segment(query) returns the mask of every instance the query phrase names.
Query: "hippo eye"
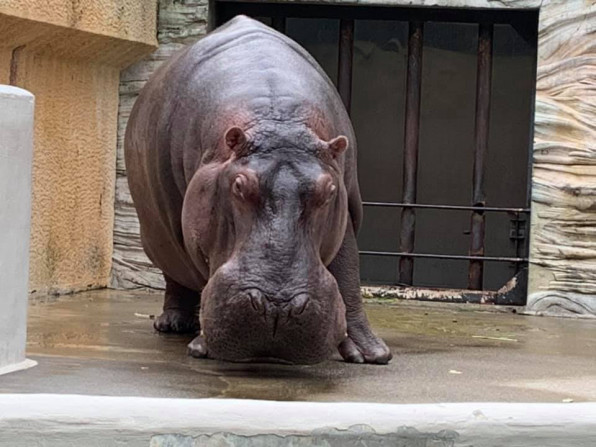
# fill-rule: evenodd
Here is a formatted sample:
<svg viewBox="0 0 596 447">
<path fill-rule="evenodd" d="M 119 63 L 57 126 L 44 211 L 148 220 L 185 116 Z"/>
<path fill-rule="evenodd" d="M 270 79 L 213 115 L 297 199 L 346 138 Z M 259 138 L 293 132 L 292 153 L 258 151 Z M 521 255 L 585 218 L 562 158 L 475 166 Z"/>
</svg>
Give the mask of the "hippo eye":
<svg viewBox="0 0 596 447">
<path fill-rule="evenodd" d="M 313 188 L 310 192 L 310 197 L 312 198 L 312 202 L 313 206 L 317 207 L 321 207 L 329 204 L 336 196 L 338 187 L 335 183 L 331 175 L 324 173 L 318 177 L 314 184 Z"/>
<path fill-rule="evenodd" d="M 331 183 L 327 184 L 319 194 L 317 202 L 318 202 L 318 206 L 324 206 L 328 204 L 332 201 L 336 194 L 337 186 L 330 182 Z"/>
<path fill-rule="evenodd" d="M 335 195 L 337 188 L 334 184 L 330 183 L 328 187 L 327 188 L 327 194 L 326 198 L 325 203 L 327 203 L 331 201 Z"/>
<path fill-rule="evenodd" d="M 258 179 L 252 173 L 248 172 L 246 173 L 238 174 L 232 182 L 230 186 L 232 194 L 239 199 L 243 201 L 252 202 L 256 202 L 258 199 Z"/>
<path fill-rule="evenodd" d="M 236 196 L 241 198 L 243 199 L 245 198 L 245 194 L 244 192 L 246 188 L 246 185 L 247 181 L 246 177 L 242 175 L 238 175 L 235 179 L 232 185 L 232 191 Z"/>
</svg>

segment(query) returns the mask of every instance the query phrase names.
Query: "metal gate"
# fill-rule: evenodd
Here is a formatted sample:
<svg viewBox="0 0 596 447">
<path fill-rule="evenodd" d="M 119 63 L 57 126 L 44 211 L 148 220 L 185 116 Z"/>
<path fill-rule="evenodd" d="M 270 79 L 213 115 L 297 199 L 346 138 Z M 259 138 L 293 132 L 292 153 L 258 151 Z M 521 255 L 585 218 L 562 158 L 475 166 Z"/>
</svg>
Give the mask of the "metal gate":
<svg viewBox="0 0 596 447">
<path fill-rule="evenodd" d="M 361 242 L 361 257 L 364 264 L 368 258 L 390 258 L 398 260 L 396 278 L 382 281 L 386 284 L 401 287 L 425 288 L 414 279 L 414 265 L 420 260 L 463 261 L 467 263 L 467 283 L 459 287 L 460 293 L 455 293 L 452 286 L 447 293 L 415 293 L 416 298 L 468 301 L 485 301 L 525 304 L 525 282 L 523 276 L 527 274 L 530 189 L 530 147 L 532 138 L 534 83 L 528 90 L 528 115 L 526 141 L 518 143 L 525 149 L 525 188 L 522 206 L 489 206 L 486 184 L 491 116 L 491 99 L 496 93 L 493 85 L 494 28 L 503 24 L 513 27 L 530 48 L 533 82 L 535 78 L 537 30 L 537 11 L 497 11 L 387 7 L 350 7 L 344 6 L 227 2 L 219 1 L 216 10 L 217 23 L 222 23 L 237 14 L 246 14 L 258 18 L 283 33 L 287 33 L 287 21 L 292 18 L 331 19 L 337 22 L 337 65 L 321 56 L 319 60 L 335 83 L 347 109 L 351 112 L 353 93 L 360 87 L 353 84 L 355 36 L 355 24 L 359 21 L 374 21 L 378 24 L 393 20 L 407 24 L 407 42 L 404 46 L 405 83 L 402 148 L 395 148 L 403 153 L 401 183 L 401 197 L 397 200 L 368 200 L 364 193 L 365 219 L 372 209 L 400 210 L 398 249 L 366 249 Z M 418 198 L 419 151 L 421 130 L 421 93 L 423 89 L 423 62 L 425 57 L 424 40 L 425 27 L 433 22 L 474 24 L 477 35 L 474 51 L 476 60 L 473 123 L 473 135 L 469 136 L 473 151 L 472 176 L 468 189 L 471 199 L 468 204 L 438 203 L 419 203 Z M 468 213 L 469 225 L 465 232 L 469 237 L 467 253 L 420 252 L 415 249 L 417 222 L 417 214 L 435 210 L 452 213 Z M 487 217 L 490 213 L 509 215 L 509 227 L 498 230 L 509 232 L 508 255 L 487 253 L 485 241 L 487 236 Z M 484 280 L 486 263 L 504 263 L 511 266 L 511 276 L 517 275 L 518 281 L 498 292 L 494 290 L 488 291 Z M 375 174 L 359 171 L 360 178 Z"/>
</svg>

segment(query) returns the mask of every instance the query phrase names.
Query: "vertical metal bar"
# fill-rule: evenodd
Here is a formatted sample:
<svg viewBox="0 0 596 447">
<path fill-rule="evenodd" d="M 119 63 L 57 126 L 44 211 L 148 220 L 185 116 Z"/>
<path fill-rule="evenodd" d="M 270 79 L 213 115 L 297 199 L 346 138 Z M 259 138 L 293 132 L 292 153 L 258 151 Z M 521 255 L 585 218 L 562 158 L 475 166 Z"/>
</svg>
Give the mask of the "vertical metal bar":
<svg viewBox="0 0 596 447">
<path fill-rule="evenodd" d="M 521 248 L 522 242 L 521 244 L 522 239 L 520 237 L 520 232 L 521 228 L 520 221 L 520 215 L 519 213 L 515 213 L 515 229 L 516 235 L 515 233 L 516 239 L 515 238 L 516 253 L 516 257 L 521 257 Z M 519 273 L 521 266 L 519 263 L 515 263 L 515 274 Z"/>
<path fill-rule="evenodd" d="M 286 18 L 282 16 L 276 16 L 272 17 L 272 27 L 279 32 L 285 34 L 286 30 Z"/>
<path fill-rule="evenodd" d="M 477 64 L 477 78 L 475 124 L 475 136 L 472 206 L 482 207 L 486 205 L 486 198 L 484 184 L 486 167 L 485 163 L 488 145 L 491 92 L 492 64 L 493 30 L 493 24 L 480 24 L 479 29 Z M 471 233 L 470 256 L 484 256 L 485 226 L 485 215 L 483 211 L 473 211 L 471 218 Z M 468 276 L 468 288 L 474 290 L 481 290 L 483 286 L 483 269 L 484 265 L 481 260 L 470 261 Z"/>
<path fill-rule="evenodd" d="M 410 22 L 409 27 L 407 74 L 405 128 L 403 172 L 403 186 L 402 203 L 416 203 L 419 138 L 420 112 L 422 72 L 423 26 L 423 22 Z M 413 253 L 415 240 L 415 209 L 411 207 L 403 207 L 401 218 L 400 252 Z M 412 285 L 413 279 L 413 270 L 414 262 L 412 257 L 401 257 L 399 263 L 399 283 L 405 285 Z"/>
<path fill-rule="evenodd" d="M 534 31 L 532 42 L 534 51 L 532 61 L 532 73 L 533 87 L 531 97 L 531 109 L 530 111 L 528 147 L 527 183 L 526 194 L 526 208 L 531 208 L 532 197 L 531 199 L 533 168 L 533 154 L 534 144 L 535 124 L 536 102 L 537 63 L 538 65 L 538 36 L 537 32 L 538 28 L 536 17 L 536 22 L 533 22 L 532 28 Z M 528 217 L 526 232 L 526 237 L 527 245 L 529 245 L 530 221 L 530 217 Z"/>
<path fill-rule="evenodd" d="M 536 33 L 532 39 L 534 53 L 533 58 L 533 69 L 532 73 L 533 85 L 531 101 L 530 123 L 528 145 L 528 154 L 526 200 L 526 208 L 532 208 L 532 199 L 533 169 L 534 129 L 536 106 L 536 89 L 537 75 L 538 53 L 538 33 L 537 35 L 538 25 L 534 22 L 532 26 Z M 531 234 L 532 228 L 531 223 L 534 210 L 531 210 L 531 213 L 525 217 L 525 238 L 523 248 L 523 253 L 528 259 L 531 258 L 530 248 Z M 528 276 L 528 269 L 529 261 L 525 264 L 526 270 L 525 275 Z M 527 293 L 522 304 L 526 305 Z M 538 21 L 536 17 L 536 22 Z"/>
<path fill-rule="evenodd" d="M 354 36 L 354 20 L 350 19 L 340 19 L 339 50 L 338 65 L 338 91 L 348 113 L 350 113 L 351 105 L 352 75 L 353 48 Z"/>
</svg>

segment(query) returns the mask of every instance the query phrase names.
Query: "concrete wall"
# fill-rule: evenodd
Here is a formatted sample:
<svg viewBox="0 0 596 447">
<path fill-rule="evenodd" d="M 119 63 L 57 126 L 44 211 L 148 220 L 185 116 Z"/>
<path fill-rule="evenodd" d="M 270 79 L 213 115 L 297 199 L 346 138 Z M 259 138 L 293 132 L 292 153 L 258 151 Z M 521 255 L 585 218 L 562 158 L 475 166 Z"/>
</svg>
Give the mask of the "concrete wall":
<svg viewBox="0 0 596 447">
<path fill-rule="evenodd" d="M 22 363 L 25 359 L 27 295 L 29 256 L 29 243 L 31 200 L 31 170 L 33 154 L 33 132 L 34 98 L 32 94 L 19 88 L 0 85 L 0 288 L 1 292 L 0 297 L 0 374 L 7 366 Z"/>
<path fill-rule="evenodd" d="M 35 126 L 35 152 L 33 166 L 33 192 L 30 275 L 30 290 L 34 292 L 65 292 L 107 285 L 111 266 L 114 197 L 119 73 L 121 69 L 140 59 L 155 48 L 156 3 L 152 0 L 53 0 L 4 0 L 0 5 L 0 82 L 22 87 L 32 92 L 37 98 Z"/>
<path fill-rule="evenodd" d="M 596 63 L 593 56 L 596 46 L 596 5 L 593 1 L 577 0 L 365 0 L 335 0 L 339 4 L 368 4 L 486 8 L 540 8 L 535 134 L 533 158 L 530 270 L 528 309 L 532 312 L 590 316 L 596 315 L 596 187 L 596 92 L 593 81 L 596 74 Z M 138 224 L 128 191 L 122 155 L 122 137 L 128 114 L 140 87 L 160 63 L 171 54 L 172 50 L 203 35 L 208 18 L 207 4 L 203 2 L 186 2 L 182 5 L 166 0 L 161 0 L 159 20 L 160 49 L 154 56 L 131 69 L 122 76 L 119 127 L 118 178 L 117 182 L 113 285 L 121 287 L 147 286 L 161 288 L 163 284 L 159 272 L 151 266 L 141 249 L 138 236 Z"/>
</svg>

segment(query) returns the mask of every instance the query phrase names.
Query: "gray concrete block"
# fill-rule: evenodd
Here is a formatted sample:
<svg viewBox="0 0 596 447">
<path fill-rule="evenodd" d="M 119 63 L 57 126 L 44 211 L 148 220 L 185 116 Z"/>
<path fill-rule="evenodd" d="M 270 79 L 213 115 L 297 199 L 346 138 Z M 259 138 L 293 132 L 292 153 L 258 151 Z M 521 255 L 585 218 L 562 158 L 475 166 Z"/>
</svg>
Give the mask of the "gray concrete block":
<svg viewBox="0 0 596 447">
<path fill-rule="evenodd" d="M 34 96 L 26 90 L 10 86 L 0 85 L 0 373 L 13 370 L 25 361 L 26 327 L 26 316 L 28 292 L 29 250 L 31 202 L 31 181 L 33 142 Z"/>
</svg>

